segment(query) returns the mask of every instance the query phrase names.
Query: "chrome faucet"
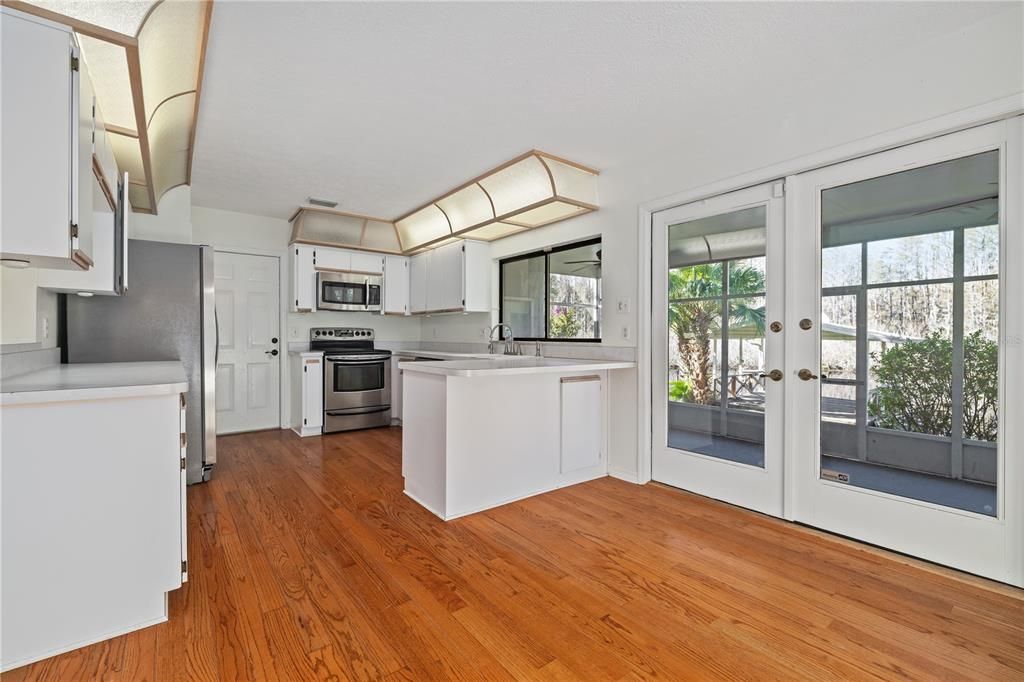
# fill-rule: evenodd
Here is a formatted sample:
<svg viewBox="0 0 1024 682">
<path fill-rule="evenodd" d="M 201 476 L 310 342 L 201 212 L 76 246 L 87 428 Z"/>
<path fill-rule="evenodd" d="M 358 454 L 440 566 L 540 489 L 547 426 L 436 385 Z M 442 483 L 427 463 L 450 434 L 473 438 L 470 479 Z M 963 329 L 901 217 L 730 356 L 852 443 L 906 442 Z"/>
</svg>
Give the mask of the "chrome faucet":
<svg viewBox="0 0 1024 682">
<path fill-rule="evenodd" d="M 489 335 L 489 343 L 488 345 L 489 353 L 494 353 L 496 340 L 494 338 L 494 334 L 495 330 L 504 329 L 505 333 L 504 346 L 503 354 L 507 355 L 516 355 L 522 351 L 517 352 L 518 345 L 515 344 L 512 329 L 508 324 L 498 323 L 491 328 Z"/>
</svg>

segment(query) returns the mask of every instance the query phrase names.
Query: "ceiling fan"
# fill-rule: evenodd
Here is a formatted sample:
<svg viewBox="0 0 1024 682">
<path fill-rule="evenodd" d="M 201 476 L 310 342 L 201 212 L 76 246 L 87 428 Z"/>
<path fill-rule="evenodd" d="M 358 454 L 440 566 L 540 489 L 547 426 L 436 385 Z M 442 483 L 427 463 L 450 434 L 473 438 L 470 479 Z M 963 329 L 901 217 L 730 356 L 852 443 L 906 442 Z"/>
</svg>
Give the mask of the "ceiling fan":
<svg viewBox="0 0 1024 682">
<path fill-rule="evenodd" d="M 574 269 L 573 273 L 579 272 L 591 267 L 600 269 L 602 262 L 602 250 L 598 249 L 596 252 L 596 258 L 592 259 L 569 261 L 565 261 L 566 265 L 575 264 L 581 264 L 581 267 Z"/>
</svg>

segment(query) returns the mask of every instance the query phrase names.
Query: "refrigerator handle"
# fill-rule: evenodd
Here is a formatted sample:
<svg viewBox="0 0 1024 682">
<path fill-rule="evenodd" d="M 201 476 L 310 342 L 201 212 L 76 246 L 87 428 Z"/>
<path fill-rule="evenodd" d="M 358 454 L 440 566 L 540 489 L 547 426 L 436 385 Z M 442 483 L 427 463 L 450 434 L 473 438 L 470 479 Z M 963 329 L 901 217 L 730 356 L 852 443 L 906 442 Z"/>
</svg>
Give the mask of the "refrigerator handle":
<svg viewBox="0 0 1024 682">
<path fill-rule="evenodd" d="M 215 339 L 214 360 L 214 368 L 215 372 L 219 364 L 219 320 L 216 306 L 215 303 L 213 308 L 214 318 Z"/>
</svg>

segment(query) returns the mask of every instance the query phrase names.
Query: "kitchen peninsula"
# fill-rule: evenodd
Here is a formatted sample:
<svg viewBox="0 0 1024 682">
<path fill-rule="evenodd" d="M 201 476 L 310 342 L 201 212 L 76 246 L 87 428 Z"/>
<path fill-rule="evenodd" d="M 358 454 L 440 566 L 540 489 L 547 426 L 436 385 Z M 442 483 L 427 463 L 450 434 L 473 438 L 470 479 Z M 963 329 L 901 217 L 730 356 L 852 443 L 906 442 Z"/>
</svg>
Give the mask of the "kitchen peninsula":
<svg viewBox="0 0 1024 682">
<path fill-rule="evenodd" d="M 607 386 L 608 372 L 632 368 L 635 363 L 511 356 L 495 356 L 491 358 L 428 362 L 399 362 L 403 374 L 403 472 L 406 494 L 440 518 L 449 520 L 607 474 Z"/>
</svg>

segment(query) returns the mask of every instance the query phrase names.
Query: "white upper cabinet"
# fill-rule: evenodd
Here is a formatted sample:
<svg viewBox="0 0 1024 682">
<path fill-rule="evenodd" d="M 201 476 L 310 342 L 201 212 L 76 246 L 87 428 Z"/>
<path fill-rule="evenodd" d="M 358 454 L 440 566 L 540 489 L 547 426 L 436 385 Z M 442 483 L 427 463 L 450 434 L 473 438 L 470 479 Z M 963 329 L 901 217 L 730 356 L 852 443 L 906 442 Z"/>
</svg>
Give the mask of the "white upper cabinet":
<svg viewBox="0 0 1024 682">
<path fill-rule="evenodd" d="M 383 274 L 383 298 L 382 313 L 387 314 L 403 314 L 445 312 L 486 312 L 490 310 L 491 259 L 487 242 L 459 241 L 409 257 L 352 251 L 327 247 L 292 244 L 291 251 L 293 286 L 291 309 L 294 313 L 317 310 L 316 272 L 322 270 Z"/>
<path fill-rule="evenodd" d="M 464 253 L 462 243 L 458 242 L 442 246 L 433 250 L 430 262 L 427 291 L 427 311 L 451 311 L 463 309 L 464 301 Z"/>
<path fill-rule="evenodd" d="M 428 278 L 432 251 L 427 251 L 411 257 L 409 266 L 410 274 L 410 291 L 409 298 L 410 312 L 418 313 L 427 311 Z"/>
<path fill-rule="evenodd" d="M 73 34 L 69 28 L 4 7 L 0 9 L 0 78 L 2 110 L 0 114 L 0 135 L 3 139 L 0 238 L 3 259 L 24 260 L 37 267 L 87 269 L 92 263 L 92 90 Z"/>
<path fill-rule="evenodd" d="M 490 308 L 490 270 L 491 264 L 488 243 L 467 240 L 446 245 L 429 251 L 430 257 L 426 264 L 426 287 L 424 307 L 420 311 L 415 304 L 417 294 L 413 283 L 413 312 L 487 312 Z"/>
<path fill-rule="evenodd" d="M 315 247 L 316 256 L 314 266 L 318 270 L 325 270 L 348 271 L 352 270 L 352 256 L 351 252 L 340 249 L 325 247 Z"/>
<path fill-rule="evenodd" d="M 373 274 L 382 274 L 384 271 L 384 257 L 380 254 L 352 252 L 350 254 L 351 261 L 350 270 L 354 272 Z"/>
<path fill-rule="evenodd" d="M 389 255 L 384 257 L 384 274 L 383 314 L 389 314 L 406 315 L 410 313 L 410 287 L 409 258 L 402 256 L 395 256 Z"/>
<path fill-rule="evenodd" d="M 310 312 L 316 309 L 316 280 L 314 263 L 316 247 L 298 244 L 291 247 L 292 259 L 292 300 L 291 311 L 296 312 Z"/>
</svg>

